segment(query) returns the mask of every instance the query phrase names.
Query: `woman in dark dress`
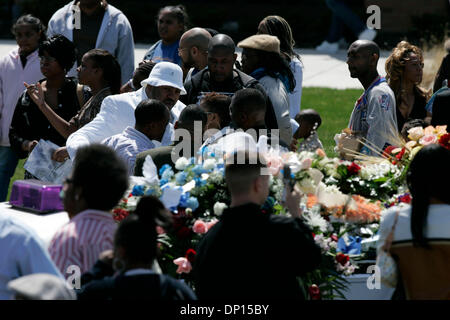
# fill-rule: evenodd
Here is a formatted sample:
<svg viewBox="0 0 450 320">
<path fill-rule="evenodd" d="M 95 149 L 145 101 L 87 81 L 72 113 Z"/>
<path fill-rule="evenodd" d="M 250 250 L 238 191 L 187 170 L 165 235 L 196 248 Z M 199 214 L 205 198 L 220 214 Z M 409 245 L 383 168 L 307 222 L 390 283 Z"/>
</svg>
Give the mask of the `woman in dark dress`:
<svg viewBox="0 0 450 320">
<path fill-rule="evenodd" d="M 18 101 L 11 125 L 9 136 L 12 149 L 16 152 L 19 158 L 25 158 L 33 149 L 38 143 L 40 139 L 48 140 L 59 146 L 65 145 L 66 139 L 51 124 L 45 116 L 40 110 L 44 104 L 48 105 L 58 116 L 68 121 L 76 114 L 80 108 L 80 102 L 85 103 L 77 98 L 77 82 L 75 78 L 66 77 L 66 73 L 70 69 L 74 62 L 76 57 L 74 44 L 62 35 L 55 35 L 42 43 L 39 48 L 39 55 L 41 71 L 45 78 L 41 80 L 35 85 L 30 85 L 25 83 L 26 89 Z M 41 100 L 36 103 L 30 95 L 37 95 L 40 89 L 42 93 Z"/>
<path fill-rule="evenodd" d="M 385 69 L 387 74 L 386 78 L 396 97 L 396 105 L 398 130 L 400 133 L 405 122 L 411 119 L 422 119 L 429 123 L 431 115 L 427 113 L 425 107 L 429 97 L 429 93 L 419 86 L 422 80 L 424 62 L 422 51 L 417 47 L 405 41 L 401 41 L 393 50 L 391 54 L 386 61 Z"/>
</svg>

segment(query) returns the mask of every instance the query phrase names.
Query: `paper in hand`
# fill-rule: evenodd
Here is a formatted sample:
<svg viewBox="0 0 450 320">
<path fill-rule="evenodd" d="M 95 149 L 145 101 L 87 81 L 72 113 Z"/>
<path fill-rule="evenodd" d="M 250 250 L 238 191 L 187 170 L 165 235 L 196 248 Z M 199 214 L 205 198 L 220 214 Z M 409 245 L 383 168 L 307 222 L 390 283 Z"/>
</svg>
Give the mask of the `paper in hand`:
<svg viewBox="0 0 450 320">
<path fill-rule="evenodd" d="M 24 165 L 25 169 L 41 181 L 49 182 L 58 184 L 62 184 L 66 176 L 70 174 L 72 167 L 72 160 L 69 159 L 61 163 L 51 159 L 53 152 L 60 147 L 52 142 L 41 139 L 30 154 Z"/>
</svg>

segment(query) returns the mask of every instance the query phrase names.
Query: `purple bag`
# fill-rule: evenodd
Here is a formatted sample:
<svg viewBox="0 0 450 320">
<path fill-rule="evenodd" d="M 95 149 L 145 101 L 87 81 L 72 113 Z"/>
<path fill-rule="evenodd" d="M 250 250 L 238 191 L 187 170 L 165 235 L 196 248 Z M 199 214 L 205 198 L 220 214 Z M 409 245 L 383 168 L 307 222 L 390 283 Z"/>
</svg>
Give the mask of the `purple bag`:
<svg viewBox="0 0 450 320">
<path fill-rule="evenodd" d="M 17 180 L 13 183 L 10 199 L 10 204 L 15 207 L 27 209 L 40 213 L 45 213 L 55 211 L 61 211 L 64 209 L 62 201 L 60 197 L 60 193 L 62 189 L 62 185 L 54 184 L 32 179 L 28 180 Z"/>
</svg>

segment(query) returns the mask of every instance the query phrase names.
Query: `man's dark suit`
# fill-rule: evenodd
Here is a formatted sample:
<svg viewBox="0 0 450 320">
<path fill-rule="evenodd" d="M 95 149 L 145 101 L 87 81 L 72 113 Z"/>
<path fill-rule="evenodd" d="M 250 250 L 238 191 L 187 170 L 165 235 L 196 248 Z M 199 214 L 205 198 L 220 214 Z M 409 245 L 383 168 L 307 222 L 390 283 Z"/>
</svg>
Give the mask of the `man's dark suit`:
<svg viewBox="0 0 450 320">
<path fill-rule="evenodd" d="M 304 299 L 300 286 L 296 277 L 301 276 L 317 267 L 321 260 L 321 250 L 314 242 L 311 231 L 299 218 L 272 215 L 262 212 L 258 205 L 251 203 L 225 210 L 220 220 L 204 237 L 199 244 L 193 270 L 197 296 L 201 299 L 241 299 Z"/>
</svg>

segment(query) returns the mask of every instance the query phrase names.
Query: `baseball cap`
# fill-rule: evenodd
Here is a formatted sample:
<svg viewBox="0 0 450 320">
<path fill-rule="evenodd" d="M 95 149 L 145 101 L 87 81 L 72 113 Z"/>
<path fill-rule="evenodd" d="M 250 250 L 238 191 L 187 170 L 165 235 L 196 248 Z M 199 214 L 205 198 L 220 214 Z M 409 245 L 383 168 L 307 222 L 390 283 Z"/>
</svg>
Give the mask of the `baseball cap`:
<svg viewBox="0 0 450 320">
<path fill-rule="evenodd" d="M 279 39 L 275 36 L 264 34 L 260 34 L 258 35 L 254 35 L 247 38 L 238 43 L 238 47 L 258 50 L 270 52 L 280 53 L 280 43 Z"/>
<path fill-rule="evenodd" d="M 144 87 L 147 85 L 150 85 L 155 87 L 164 86 L 168 86 L 176 88 L 180 90 L 182 95 L 186 94 L 186 91 L 183 85 L 183 72 L 180 66 L 176 64 L 169 62 L 160 62 L 155 65 L 150 73 L 149 77 L 141 82 L 141 86 Z"/>
</svg>

